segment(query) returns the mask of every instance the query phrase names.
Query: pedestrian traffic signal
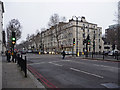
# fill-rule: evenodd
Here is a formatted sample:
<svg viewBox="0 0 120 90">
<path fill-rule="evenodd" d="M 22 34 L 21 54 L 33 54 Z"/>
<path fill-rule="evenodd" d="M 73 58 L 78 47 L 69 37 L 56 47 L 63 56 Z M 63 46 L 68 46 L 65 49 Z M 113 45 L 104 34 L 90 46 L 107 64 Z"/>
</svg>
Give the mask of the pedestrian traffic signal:
<svg viewBox="0 0 120 90">
<path fill-rule="evenodd" d="M 75 38 L 73 38 L 73 45 L 75 45 Z"/>
<path fill-rule="evenodd" d="M 15 32 L 12 31 L 12 44 L 15 45 L 16 41 Z"/>
<path fill-rule="evenodd" d="M 86 41 L 87 39 L 87 45 L 90 45 L 91 44 L 90 37 L 88 34 Z"/>
</svg>

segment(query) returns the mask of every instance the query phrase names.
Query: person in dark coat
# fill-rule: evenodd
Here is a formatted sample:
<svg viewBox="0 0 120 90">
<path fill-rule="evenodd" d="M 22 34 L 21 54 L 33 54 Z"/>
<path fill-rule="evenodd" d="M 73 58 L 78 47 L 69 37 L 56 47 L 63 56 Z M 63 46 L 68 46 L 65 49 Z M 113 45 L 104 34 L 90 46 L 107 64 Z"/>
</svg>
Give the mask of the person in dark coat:
<svg viewBox="0 0 120 90">
<path fill-rule="evenodd" d="M 6 52 L 7 61 L 9 61 L 8 58 L 8 49 Z"/>
<path fill-rule="evenodd" d="M 63 60 L 65 57 L 65 51 L 63 49 L 62 56 L 63 54 Z"/>
<path fill-rule="evenodd" d="M 9 50 L 7 55 L 8 59 L 8 62 L 10 62 L 11 54 L 10 56 L 10 52 Z"/>
</svg>

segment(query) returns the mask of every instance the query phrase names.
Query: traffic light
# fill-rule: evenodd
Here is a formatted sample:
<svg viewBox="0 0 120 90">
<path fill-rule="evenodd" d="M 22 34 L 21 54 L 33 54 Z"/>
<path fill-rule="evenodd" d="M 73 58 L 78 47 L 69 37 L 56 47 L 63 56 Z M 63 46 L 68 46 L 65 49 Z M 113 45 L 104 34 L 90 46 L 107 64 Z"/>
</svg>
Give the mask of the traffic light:
<svg viewBox="0 0 120 90">
<path fill-rule="evenodd" d="M 12 44 L 15 45 L 16 41 L 15 32 L 12 31 Z"/>
<path fill-rule="evenodd" d="M 91 44 L 90 37 L 88 34 L 87 39 L 87 45 L 90 45 Z"/>
<path fill-rule="evenodd" d="M 88 39 L 88 45 L 92 44 L 91 43 L 90 39 L 89 41 Z"/>
<path fill-rule="evenodd" d="M 75 38 L 73 38 L 73 45 L 75 45 Z"/>
</svg>

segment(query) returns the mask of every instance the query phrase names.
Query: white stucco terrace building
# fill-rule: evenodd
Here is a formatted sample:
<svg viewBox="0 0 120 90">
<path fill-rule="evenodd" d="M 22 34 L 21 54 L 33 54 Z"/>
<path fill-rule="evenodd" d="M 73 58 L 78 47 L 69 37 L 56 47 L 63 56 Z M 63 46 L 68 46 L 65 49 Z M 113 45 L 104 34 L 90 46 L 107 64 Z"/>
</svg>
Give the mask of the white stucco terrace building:
<svg viewBox="0 0 120 90">
<path fill-rule="evenodd" d="M 2 37 L 3 25 L 3 17 L 4 9 L 3 2 L 0 1 L 0 55 L 2 51 Z"/>
</svg>

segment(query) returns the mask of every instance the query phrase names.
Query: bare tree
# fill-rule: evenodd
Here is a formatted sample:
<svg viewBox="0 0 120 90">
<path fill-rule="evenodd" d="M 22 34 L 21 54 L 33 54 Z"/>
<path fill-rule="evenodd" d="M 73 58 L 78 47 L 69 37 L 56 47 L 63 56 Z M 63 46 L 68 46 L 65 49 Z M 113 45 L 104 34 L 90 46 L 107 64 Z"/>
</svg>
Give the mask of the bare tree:
<svg viewBox="0 0 120 90">
<path fill-rule="evenodd" d="M 46 28 L 41 28 L 41 32 L 46 30 Z"/>
<path fill-rule="evenodd" d="M 51 27 L 53 27 L 55 30 L 54 36 L 55 36 L 57 43 L 57 49 L 59 53 L 59 37 L 61 34 L 61 28 L 58 28 L 58 25 L 61 20 L 62 22 L 67 20 L 66 19 L 65 17 L 60 18 L 58 14 L 53 14 L 50 18 L 49 23 L 48 21 L 48 26 Z M 52 37 L 52 30 L 51 32 L 51 39 Z M 52 45 L 51 44 L 51 46 L 52 46 Z"/>
<path fill-rule="evenodd" d="M 37 51 L 39 48 L 40 38 L 40 34 L 39 31 L 35 37 L 35 41 Z"/>
<path fill-rule="evenodd" d="M 118 4 L 118 14 L 116 11 L 115 14 L 116 20 L 112 20 L 116 22 L 116 25 L 113 25 L 113 28 L 108 30 L 107 31 L 107 41 L 111 43 L 110 44 L 114 45 L 113 44 L 117 45 L 117 49 L 119 49 L 120 51 L 120 1 Z"/>
<path fill-rule="evenodd" d="M 37 29 L 35 33 L 36 33 L 36 35 L 41 32 Z"/>
<path fill-rule="evenodd" d="M 55 14 L 51 16 L 49 22 L 48 21 L 48 26 L 54 26 L 58 24 L 60 20 L 59 15 L 57 14 Z"/>
<path fill-rule="evenodd" d="M 21 33 L 22 33 L 21 29 L 22 27 L 20 22 L 18 22 L 20 21 L 16 19 L 12 19 L 8 24 L 6 28 L 7 32 L 7 38 L 8 46 L 11 46 L 11 40 L 12 32 L 13 30 L 16 34 L 16 41 L 20 39 L 21 37 Z"/>
<path fill-rule="evenodd" d="M 117 41 L 117 46 L 119 51 L 120 49 L 120 25 L 118 25 L 117 28 L 117 40 L 116 38 Z"/>
<path fill-rule="evenodd" d="M 32 43 L 34 43 L 35 44 L 34 49 L 39 49 L 38 48 L 39 38 L 39 33 L 36 35 L 32 34 L 31 37 Z M 36 48 L 35 47 L 36 45 Z"/>
<path fill-rule="evenodd" d="M 64 16 L 62 16 L 60 20 L 60 22 L 66 22 L 66 17 Z"/>
<path fill-rule="evenodd" d="M 107 41 L 110 42 L 111 45 L 115 44 L 116 38 L 117 40 L 116 35 L 116 30 L 115 30 L 111 29 L 113 30 L 108 30 L 107 33 Z"/>
<path fill-rule="evenodd" d="M 118 20 L 117 33 L 117 44 L 119 51 L 120 49 L 120 0 L 118 3 Z"/>
<path fill-rule="evenodd" d="M 30 35 L 28 34 L 27 33 L 26 41 L 29 41 L 30 39 Z"/>
</svg>

